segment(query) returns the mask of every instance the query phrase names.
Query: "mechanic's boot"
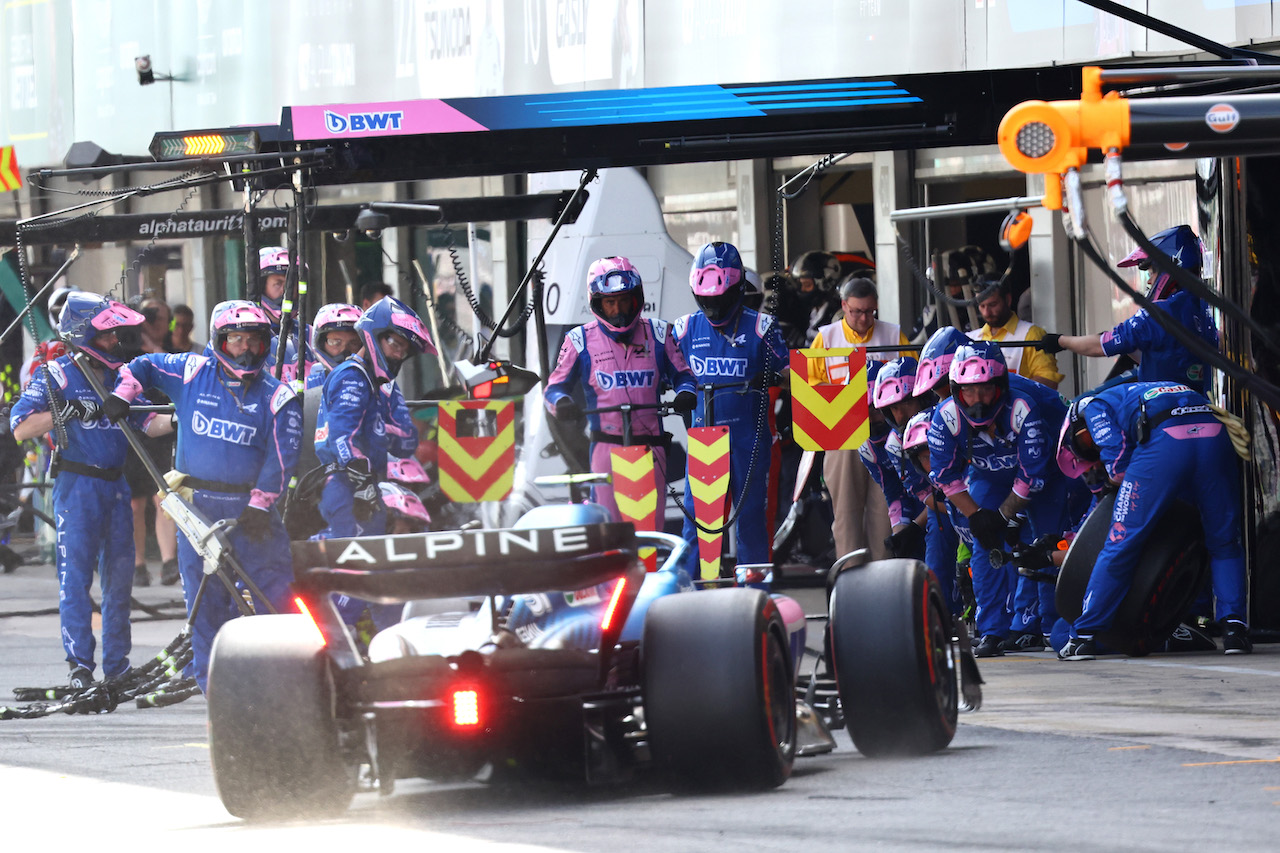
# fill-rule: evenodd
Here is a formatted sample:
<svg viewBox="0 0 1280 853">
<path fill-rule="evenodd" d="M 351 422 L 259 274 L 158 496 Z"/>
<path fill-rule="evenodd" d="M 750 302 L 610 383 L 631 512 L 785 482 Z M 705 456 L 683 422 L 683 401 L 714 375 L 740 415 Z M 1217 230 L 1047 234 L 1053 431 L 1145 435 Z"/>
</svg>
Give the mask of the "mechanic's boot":
<svg viewBox="0 0 1280 853">
<path fill-rule="evenodd" d="M 1058 659 L 1066 661 L 1074 661 L 1093 660 L 1096 656 L 1096 648 L 1093 638 L 1084 636 L 1077 638 L 1070 638 L 1058 653 Z"/>
<path fill-rule="evenodd" d="M 93 677 L 92 672 L 87 668 L 83 666 L 73 666 L 70 673 L 69 680 L 69 685 L 73 690 L 78 691 L 86 690 L 95 683 Z"/>
<path fill-rule="evenodd" d="M 1028 632 L 1004 640 L 1003 649 L 1009 652 L 1037 652 L 1046 650 L 1046 644 L 1042 634 Z"/>
<path fill-rule="evenodd" d="M 145 564 L 138 564 L 135 568 L 133 583 L 133 587 L 149 587 L 151 583 L 151 577 Z"/>
<path fill-rule="evenodd" d="M 984 635 L 973 647 L 974 656 L 978 658 L 983 658 L 1001 656 L 1004 654 L 1003 648 L 1004 638 L 994 635 Z"/>
<path fill-rule="evenodd" d="M 1253 651 L 1252 643 L 1248 635 L 1247 626 L 1241 621 L 1230 619 L 1223 622 L 1223 646 L 1224 654 L 1231 655 L 1249 654 Z"/>
<path fill-rule="evenodd" d="M 171 586 L 177 584 L 180 580 L 180 576 L 177 559 L 173 558 L 163 562 L 161 572 L 160 583 L 165 586 Z"/>
</svg>

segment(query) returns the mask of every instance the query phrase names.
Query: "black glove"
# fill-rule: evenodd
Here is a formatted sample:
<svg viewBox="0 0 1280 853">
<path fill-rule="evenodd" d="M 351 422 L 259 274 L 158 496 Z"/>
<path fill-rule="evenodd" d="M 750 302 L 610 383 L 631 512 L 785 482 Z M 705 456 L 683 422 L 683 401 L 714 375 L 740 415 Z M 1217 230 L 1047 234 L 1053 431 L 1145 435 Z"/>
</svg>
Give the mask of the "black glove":
<svg viewBox="0 0 1280 853">
<path fill-rule="evenodd" d="M 375 514 L 377 510 L 383 507 L 380 490 L 377 482 L 370 480 L 367 484 L 357 489 L 354 493 L 353 513 L 357 521 L 367 521 Z"/>
<path fill-rule="evenodd" d="M 1018 515 L 1011 518 L 1005 516 L 1006 520 L 1006 526 L 1004 532 L 1004 542 L 1010 549 L 1022 545 L 1022 526 L 1026 519 L 1025 515 Z"/>
<path fill-rule="evenodd" d="M 85 422 L 97 421 L 103 417 L 103 406 L 95 401 L 89 400 L 66 399 L 57 411 L 57 419 L 64 423 L 71 420 L 79 420 Z"/>
<path fill-rule="evenodd" d="M 353 489 L 358 491 L 368 485 L 373 479 L 369 460 L 364 458 L 357 458 L 348 463 L 343 470 Z"/>
<path fill-rule="evenodd" d="M 988 551 L 1000 547 L 1005 541 L 1008 522 L 998 511 L 984 508 L 980 508 L 968 518 L 970 529 L 974 537 L 981 546 Z"/>
<path fill-rule="evenodd" d="M 891 555 L 897 557 L 917 557 L 923 554 L 925 546 L 925 530 L 913 520 L 905 524 L 901 529 L 893 533 L 884 540 L 884 545 Z"/>
<path fill-rule="evenodd" d="M 557 401 L 555 405 L 555 417 L 559 420 L 567 422 L 565 423 L 580 422 L 583 418 L 582 411 L 571 397 L 564 397 Z"/>
<path fill-rule="evenodd" d="M 122 398 L 114 394 L 109 394 L 101 406 L 101 417 L 104 417 L 113 423 L 117 422 L 128 415 L 130 410 L 130 403 Z"/>
<path fill-rule="evenodd" d="M 1054 333 L 1047 333 L 1044 338 L 1037 342 L 1037 347 L 1046 353 L 1052 355 L 1062 352 L 1064 349 L 1060 342 L 1060 334 Z"/>
<path fill-rule="evenodd" d="M 695 392 L 685 390 L 677 393 L 670 407 L 676 412 L 684 414 L 692 412 L 696 409 L 697 397 Z"/>
<path fill-rule="evenodd" d="M 267 537 L 270 531 L 271 519 L 271 512 L 248 504 L 237 519 L 237 528 L 248 538 L 253 541 L 262 541 Z"/>
<path fill-rule="evenodd" d="M 1016 562 L 1020 569 L 1035 570 L 1053 566 L 1052 556 L 1058 549 L 1058 545 L 1062 537 L 1056 534 L 1045 534 L 1037 539 L 1019 554 Z"/>
</svg>

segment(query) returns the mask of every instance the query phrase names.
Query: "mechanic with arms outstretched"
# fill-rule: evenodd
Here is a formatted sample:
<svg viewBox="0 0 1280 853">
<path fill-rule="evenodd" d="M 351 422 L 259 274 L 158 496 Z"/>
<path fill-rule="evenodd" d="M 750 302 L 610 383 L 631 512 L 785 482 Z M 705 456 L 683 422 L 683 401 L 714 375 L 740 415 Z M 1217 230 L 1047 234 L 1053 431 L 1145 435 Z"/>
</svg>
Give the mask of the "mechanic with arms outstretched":
<svg viewBox="0 0 1280 853">
<path fill-rule="evenodd" d="M 547 381 L 544 399 L 548 412 L 571 428 L 581 428 L 583 415 L 571 394 L 581 384 L 588 410 L 635 403 L 650 406 L 657 404 L 664 384 L 676 390 L 673 406 L 679 412 L 692 412 L 696 402 L 694 379 L 664 320 L 641 317 L 644 301 L 642 277 L 626 257 L 609 257 L 596 260 L 587 271 L 590 305 L 597 318 L 570 331 L 563 341 L 556 366 Z M 638 408 L 630 412 L 632 444 L 651 446 L 654 460 L 654 485 L 658 494 L 658 519 L 666 514 L 666 448 L 668 439 L 655 408 Z M 610 447 L 623 444 L 623 415 L 620 411 L 587 415 L 591 435 L 590 470 L 605 473 L 611 470 Z M 594 485 L 591 499 L 605 507 L 616 521 L 620 519 L 612 484 Z"/>
</svg>

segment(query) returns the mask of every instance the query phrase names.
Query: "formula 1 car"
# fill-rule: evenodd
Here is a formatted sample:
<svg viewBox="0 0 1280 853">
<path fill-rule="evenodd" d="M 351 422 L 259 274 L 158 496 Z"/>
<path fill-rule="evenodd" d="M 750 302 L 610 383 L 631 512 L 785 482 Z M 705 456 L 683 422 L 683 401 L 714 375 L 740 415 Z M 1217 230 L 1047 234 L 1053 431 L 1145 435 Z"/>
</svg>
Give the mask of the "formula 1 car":
<svg viewBox="0 0 1280 853">
<path fill-rule="evenodd" d="M 765 789 L 785 782 L 804 737 L 793 692 L 797 662 L 804 649 L 804 614 L 794 602 L 750 587 L 697 590 L 680 566 L 684 541 L 614 523 L 597 504 L 535 507 L 511 529 L 471 530 L 293 543 L 298 614 L 244 617 L 225 624 L 213 645 L 208 692 L 211 754 L 216 785 L 227 811 L 246 819 L 323 814 L 344 810 L 357 788 L 357 773 L 386 795 L 398 779 L 549 778 L 595 782 L 628 779 L 645 768 L 661 772 L 675 787 Z M 873 755 L 879 732 L 892 734 L 919 717 L 918 663 L 899 669 L 897 652 L 884 673 L 871 658 L 860 664 L 847 658 L 861 647 L 851 629 L 837 632 L 844 655 L 838 656 L 859 749 Z M 919 648 L 917 574 L 859 567 L 873 585 L 858 589 L 860 615 L 897 608 L 909 649 Z M 333 599 L 341 594 L 386 604 L 407 601 L 403 621 L 377 633 L 364 650 L 339 617 Z M 954 697 L 955 677 L 944 653 L 924 662 Z M 667 557 L 659 570 L 648 573 L 636 553 L 641 545 L 656 548 Z M 886 714 L 877 705 L 906 699 L 908 705 Z M 853 597 L 852 579 L 840 586 L 840 601 Z M 934 749 L 951 739 L 936 731 L 928 740 Z M 889 627 L 888 616 L 872 620 L 871 631 Z M 917 685 L 905 694 L 894 681 Z"/>
</svg>

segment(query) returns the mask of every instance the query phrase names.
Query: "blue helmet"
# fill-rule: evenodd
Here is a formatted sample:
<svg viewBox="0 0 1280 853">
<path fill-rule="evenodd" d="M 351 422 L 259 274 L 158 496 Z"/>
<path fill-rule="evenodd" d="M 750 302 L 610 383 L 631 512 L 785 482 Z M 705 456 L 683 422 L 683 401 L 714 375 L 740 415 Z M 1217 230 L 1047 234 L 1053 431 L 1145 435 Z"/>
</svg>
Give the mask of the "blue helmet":
<svg viewBox="0 0 1280 853">
<path fill-rule="evenodd" d="M 1203 261 L 1202 244 L 1189 225 L 1183 224 L 1159 232 L 1151 238 L 1151 243 L 1163 253 L 1170 256 L 1177 265 L 1197 275 L 1201 272 Z M 1177 285 L 1170 274 L 1158 269 L 1147 287 L 1147 298 L 1154 300 L 1165 299 L 1177 290 Z M 1121 268 L 1136 266 L 1144 272 L 1153 268 L 1147 253 L 1139 247 L 1116 265 Z"/>
<path fill-rule="evenodd" d="M 922 348 L 913 391 L 914 396 L 921 396 L 933 390 L 939 383 L 948 377 L 950 367 L 955 351 L 961 346 L 971 341 L 963 332 L 952 326 L 947 326 L 938 329 L 928 340 Z"/>
<path fill-rule="evenodd" d="M 59 319 L 62 339 L 71 345 L 84 351 L 107 367 L 115 369 L 142 352 L 140 327 L 146 321 L 142 314 L 122 304 L 99 295 L 80 291 L 73 291 L 66 296 Z M 113 332 L 117 339 L 115 345 L 107 350 L 93 343 L 99 336 Z"/>
<path fill-rule="evenodd" d="M 718 328 L 727 325 L 734 317 L 741 306 L 743 298 L 743 283 L 746 279 L 746 273 L 739 253 L 735 246 L 726 242 L 712 242 L 703 246 L 695 256 L 690 273 L 690 284 L 699 307 L 712 325 Z"/>
<path fill-rule="evenodd" d="M 979 340 L 967 342 L 955 351 L 949 371 L 949 378 L 953 397 L 964 418 L 974 427 L 984 427 L 992 422 L 1004 406 L 1008 396 L 1009 385 L 1007 363 L 997 342 Z M 998 394 L 989 402 L 985 403 L 970 396 L 967 400 L 962 391 L 965 387 L 980 384 L 993 384 Z"/>
<path fill-rule="evenodd" d="M 376 381 L 380 383 L 390 381 L 396 377 L 403 362 L 413 355 L 428 352 L 434 354 L 436 350 L 429 334 L 418 315 L 409 306 L 392 296 L 386 296 L 369 307 L 355 324 L 354 329 L 363 341 L 366 353 L 365 358 L 374 372 Z M 409 343 L 410 352 L 404 359 L 387 356 L 382 350 L 382 340 L 392 334 L 400 335 Z"/>
</svg>

